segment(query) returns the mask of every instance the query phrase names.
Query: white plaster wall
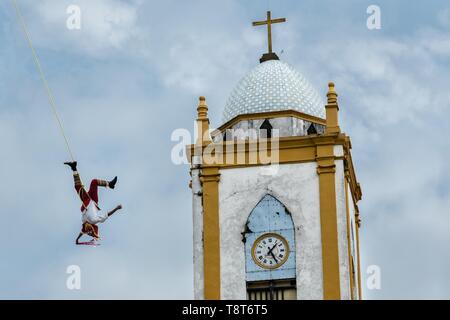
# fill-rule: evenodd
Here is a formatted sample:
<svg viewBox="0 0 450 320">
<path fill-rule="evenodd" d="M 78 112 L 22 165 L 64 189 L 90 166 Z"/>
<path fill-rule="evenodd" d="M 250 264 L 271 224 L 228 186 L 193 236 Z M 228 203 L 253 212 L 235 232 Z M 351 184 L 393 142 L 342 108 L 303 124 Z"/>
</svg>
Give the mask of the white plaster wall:
<svg viewBox="0 0 450 320">
<path fill-rule="evenodd" d="M 344 155 L 344 150 L 342 145 L 335 145 L 333 149 L 334 151 L 334 155 L 337 157 L 343 157 Z"/>
<path fill-rule="evenodd" d="M 336 171 L 335 175 L 336 179 L 336 196 L 337 216 L 338 238 L 339 261 L 340 283 L 341 299 L 347 300 L 351 298 L 350 291 L 350 281 L 348 248 L 347 229 L 347 214 L 345 192 L 345 184 L 344 165 L 343 160 L 335 160 L 336 167 Z"/>
<path fill-rule="evenodd" d="M 246 299 L 245 262 L 244 246 L 241 233 L 244 229 L 249 214 L 265 194 L 269 193 L 282 202 L 292 214 L 295 227 L 297 275 L 297 299 L 323 299 L 322 257 L 320 221 L 319 180 L 316 172 L 317 164 L 313 162 L 298 164 L 284 164 L 280 165 L 275 175 L 267 175 L 267 171 L 260 167 L 226 169 L 220 170 L 219 195 L 219 204 L 221 251 L 221 299 Z"/>
<path fill-rule="evenodd" d="M 358 274 L 359 265 L 358 264 L 358 256 L 356 239 L 357 227 L 355 221 L 355 209 L 353 199 L 351 195 L 351 190 L 349 185 L 348 187 L 349 209 L 351 223 L 351 227 L 353 231 L 353 237 L 350 235 L 352 251 L 355 270 L 355 286 L 354 297 L 359 300 L 358 285 L 359 281 Z"/>
<path fill-rule="evenodd" d="M 192 182 L 193 204 L 193 253 L 194 275 L 194 299 L 204 299 L 204 276 L 203 253 L 203 209 L 201 193 L 202 191 L 199 174 L 200 174 L 199 169 L 191 169 Z"/>
</svg>

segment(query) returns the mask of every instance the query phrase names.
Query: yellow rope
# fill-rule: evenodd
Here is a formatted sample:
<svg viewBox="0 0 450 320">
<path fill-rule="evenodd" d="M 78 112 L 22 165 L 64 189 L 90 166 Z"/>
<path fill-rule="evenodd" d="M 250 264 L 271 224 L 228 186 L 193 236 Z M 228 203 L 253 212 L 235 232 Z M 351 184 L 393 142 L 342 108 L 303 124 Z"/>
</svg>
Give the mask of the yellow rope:
<svg viewBox="0 0 450 320">
<path fill-rule="evenodd" d="M 34 48 L 26 25 L 22 14 L 16 0 L 11 0 L 14 6 L 19 20 L 26 37 L 26 39 L 30 48 L 31 49 L 35 64 L 38 70 L 41 79 L 44 84 L 47 94 L 49 102 L 52 108 L 53 113 L 58 123 L 60 131 L 64 139 L 70 158 L 74 161 L 74 157 L 69 144 L 68 138 L 66 137 L 62 122 L 58 114 L 56 107 L 55 101 L 49 85 L 41 67 L 37 54 Z"/>
</svg>

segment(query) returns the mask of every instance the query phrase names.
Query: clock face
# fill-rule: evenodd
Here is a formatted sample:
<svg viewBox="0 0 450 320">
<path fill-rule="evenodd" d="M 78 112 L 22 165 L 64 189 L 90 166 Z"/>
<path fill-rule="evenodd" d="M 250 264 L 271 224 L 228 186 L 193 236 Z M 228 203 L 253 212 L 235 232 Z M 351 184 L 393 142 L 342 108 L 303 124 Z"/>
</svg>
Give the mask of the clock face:
<svg viewBox="0 0 450 320">
<path fill-rule="evenodd" d="M 257 265 L 263 268 L 268 269 L 274 269 L 279 267 L 284 264 L 287 260 L 289 255 L 289 251 L 288 242 L 281 235 L 274 233 L 268 233 L 263 235 L 256 239 L 252 247 L 252 255 L 253 259 Z"/>
</svg>

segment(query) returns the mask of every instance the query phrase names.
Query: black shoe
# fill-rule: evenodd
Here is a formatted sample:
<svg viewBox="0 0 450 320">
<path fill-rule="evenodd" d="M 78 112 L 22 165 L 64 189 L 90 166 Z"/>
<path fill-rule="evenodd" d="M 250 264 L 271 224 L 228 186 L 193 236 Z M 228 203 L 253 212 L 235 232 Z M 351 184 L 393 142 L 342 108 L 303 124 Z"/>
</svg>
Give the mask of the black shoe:
<svg viewBox="0 0 450 320">
<path fill-rule="evenodd" d="M 112 189 L 116 188 L 115 187 L 116 182 L 117 184 L 117 175 L 114 179 L 109 182 L 108 183 L 108 187 Z"/>
<path fill-rule="evenodd" d="M 72 170 L 73 171 L 77 171 L 77 161 L 73 161 L 75 162 L 65 162 L 64 164 L 69 166 Z"/>
</svg>

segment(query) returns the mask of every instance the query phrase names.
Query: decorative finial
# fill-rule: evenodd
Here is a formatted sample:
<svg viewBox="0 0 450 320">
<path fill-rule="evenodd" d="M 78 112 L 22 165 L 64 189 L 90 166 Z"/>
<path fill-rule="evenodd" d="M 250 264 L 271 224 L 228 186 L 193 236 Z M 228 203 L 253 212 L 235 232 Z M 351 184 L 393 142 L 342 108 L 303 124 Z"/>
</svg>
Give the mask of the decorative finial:
<svg viewBox="0 0 450 320">
<path fill-rule="evenodd" d="M 267 20 L 263 21 L 257 21 L 252 23 L 253 26 L 256 26 L 267 25 L 268 39 L 268 52 L 264 54 L 263 55 L 260 60 L 260 63 L 270 60 L 279 60 L 278 56 L 272 51 L 272 24 L 287 22 L 285 18 L 271 19 L 271 11 L 267 11 Z"/>
<path fill-rule="evenodd" d="M 197 109 L 197 140 L 196 144 L 203 144 L 203 142 L 206 142 L 211 141 L 209 130 L 208 107 L 206 103 L 206 100 L 204 96 L 200 96 L 199 99 L 199 103 Z"/>
<path fill-rule="evenodd" d="M 337 98 L 338 96 L 335 90 L 335 85 L 332 81 L 328 84 L 327 101 L 327 105 L 325 106 L 326 112 L 326 127 L 325 132 L 334 134 L 336 133 L 340 133 L 340 130 L 338 116 L 339 107 Z"/>
<path fill-rule="evenodd" d="M 338 96 L 335 90 L 335 85 L 333 82 L 329 82 L 328 87 L 327 100 L 328 104 L 337 104 L 337 96 Z"/>
<path fill-rule="evenodd" d="M 199 99 L 199 104 L 197 108 L 198 118 L 199 120 L 208 119 L 208 107 L 206 104 L 206 100 L 204 96 L 200 96 Z"/>
</svg>

